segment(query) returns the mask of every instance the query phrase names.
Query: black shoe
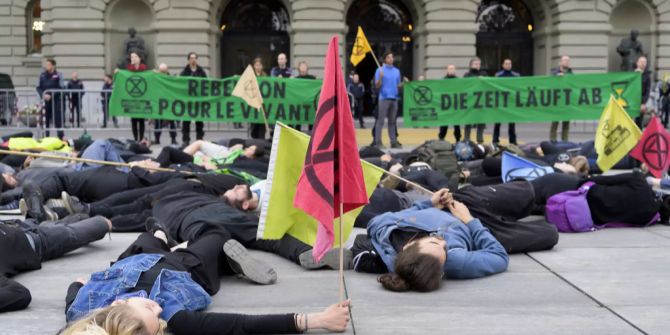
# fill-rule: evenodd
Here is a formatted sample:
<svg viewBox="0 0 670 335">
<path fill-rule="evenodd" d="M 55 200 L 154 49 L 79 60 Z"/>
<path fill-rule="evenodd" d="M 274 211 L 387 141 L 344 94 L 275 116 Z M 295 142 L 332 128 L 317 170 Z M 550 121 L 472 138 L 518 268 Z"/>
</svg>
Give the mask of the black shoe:
<svg viewBox="0 0 670 335">
<path fill-rule="evenodd" d="M 70 196 L 67 192 L 63 191 L 61 194 L 61 199 L 63 202 L 65 207 L 70 214 L 75 214 L 79 213 L 88 214 L 90 213 L 90 205 L 82 202 L 76 197 Z"/>
<path fill-rule="evenodd" d="M 318 263 L 314 258 L 312 252 L 312 250 L 306 251 L 299 255 L 299 261 L 302 268 L 309 270 L 317 269 L 327 267 L 331 269 L 339 269 L 339 248 L 333 248 L 326 253 Z M 353 256 L 351 250 L 347 249 L 343 250 L 344 265 L 344 269 L 348 270 L 353 268 Z"/>
<path fill-rule="evenodd" d="M 176 139 L 172 139 L 171 142 L 172 145 L 178 145 L 178 143 Z"/>
<path fill-rule="evenodd" d="M 23 191 L 25 207 L 26 211 L 25 212 L 26 217 L 29 217 L 35 219 L 39 222 L 42 222 L 48 220 L 47 214 L 44 208 L 44 200 L 43 195 L 38 185 L 32 182 L 26 182 L 23 187 Z"/>
<path fill-rule="evenodd" d="M 276 271 L 266 264 L 252 257 L 244 246 L 235 240 L 231 239 L 226 242 L 223 247 L 223 250 L 228 259 L 229 264 L 233 270 L 235 272 L 258 284 L 266 285 L 275 283 L 277 279 L 277 275 Z"/>
<path fill-rule="evenodd" d="M 171 248 L 177 245 L 177 242 L 171 239 L 167 227 L 156 218 L 154 217 L 149 217 L 144 221 L 145 228 L 148 233 L 154 234 L 158 231 L 162 231 L 167 238 L 167 245 Z"/>
<path fill-rule="evenodd" d="M 396 141 L 396 142 L 391 143 L 391 148 L 402 148 L 402 144 L 401 143 Z"/>
</svg>

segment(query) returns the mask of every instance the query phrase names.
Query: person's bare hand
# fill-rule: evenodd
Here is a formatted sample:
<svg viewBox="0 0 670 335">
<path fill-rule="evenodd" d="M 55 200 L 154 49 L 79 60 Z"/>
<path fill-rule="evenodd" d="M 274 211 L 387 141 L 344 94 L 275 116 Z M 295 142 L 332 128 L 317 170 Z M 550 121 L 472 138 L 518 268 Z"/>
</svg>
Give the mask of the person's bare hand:
<svg viewBox="0 0 670 335">
<path fill-rule="evenodd" d="M 392 160 L 392 156 L 388 154 L 385 154 L 380 157 L 380 158 L 382 162 L 390 162 Z"/>
<path fill-rule="evenodd" d="M 471 221 L 473 220 L 473 218 L 470 213 L 468 208 L 461 202 L 457 201 L 452 201 L 452 202 L 448 204 L 448 208 L 451 213 L 457 218 L 466 224 Z"/>
<path fill-rule="evenodd" d="M 350 319 L 349 310 L 350 301 L 346 300 L 341 304 L 334 304 L 330 306 L 322 312 L 308 315 L 308 322 L 311 329 L 317 328 L 324 329 L 330 332 L 344 332 L 346 329 Z"/>
<path fill-rule="evenodd" d="M 641 105 L 640 111 L 643 115 L 644 114 L 647 112 L 647 108 L 646 104 L 642 104 L 644 105 Z"/>
<path fill-rule="evenodd" d="M 49 94 L 44 94 L 43 97 L 45 101 L 50 101 L 51 99 L 51 95 Z"/>
<path fill-rule="evenodd" d="M 453 201 L 453 198 L 451 194 L 448 189 L 444 188 L 434 193 L 431 198 L 431 201 L 434 207 L 441 209 L 445 208 L 448 204 L 449 202 Z"/>
</svg>

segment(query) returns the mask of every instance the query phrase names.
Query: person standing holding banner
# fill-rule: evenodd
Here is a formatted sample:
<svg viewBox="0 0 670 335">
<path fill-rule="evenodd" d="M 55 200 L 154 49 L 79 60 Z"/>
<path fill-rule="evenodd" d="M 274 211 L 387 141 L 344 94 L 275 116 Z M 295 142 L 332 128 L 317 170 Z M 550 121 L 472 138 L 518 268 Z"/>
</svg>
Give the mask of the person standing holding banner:
<svg viewBox="0 0 670 335">
<path fill-rule="evenodd" d="M 464 78 L 471 77 L 482 77 L 487 76 L 487 73 L 481 69 L 481 58 L 475 57 L 470 60 L 469 67 L 469 71 L 463 76 Z M 471 127 L 475 126 L 477 132 L 476 139 L 477 143 L 482 144 L 484 141 L 484 131 L 487 125 L 483 124 L 477 124 L 473 125 L 466 125 L 465 130 L 464 137 L 466 141 L 470 140 Z"/>
<path fill-rule="evenodd" d="M 505 58 L 502 65 L 503 69 L 495 74 L 496 77 L 519 77 L 520 75 L 518 72 L 512 71 L 512 60 L 509 58 Z M 509 143 L 516 145 L 517 143 L 517 138 L 515 128 L 515 123 L 508 123 L 508 129 Z M 493 138 L 492 142 L 497 145 L 499 144 L 500 130 L 501 124 L 497 122 L 494 126 Z"/>
<path fill-rule="evenodd" d="M 456 66 L 450 63 L 447 67 L 447 72 L 444 79 L 452 79 L 457 78 L 456 71 Z M 445 140 L 448 130 L 448 126 L 440 126 L 439 129 L 438 138 L 441 140 Z M 459 125 L 454 125 L 454 137 L 456 142 L 460 142 L 461 136 L 461 129 Z"/>
<path fill-rule="evenodd" d="M 574 73 L 570 67 L 570 57 L 566 55 L 561 57 L 558 67 L 551 70 L 551 74 L 555 76 L 562 76 L 567 74 L 570 75 Z M 569 137 L 570 121 L 562 121 L 562 134 L 561 132 L 562 141 L 568 141 Z M 558 126 L 559 122 L 552 122 L 550 132 L 550 139 L 553 143 L 557 141 L 557 134 Z"/>
<path fill-rule="evenodd" d="M 198 54 L 194 52 L 189 52 L 187 56 L 188 63 L 180 75 L 181 76 L 199 77 L 206 78 L 207 75 L 204 69 L 197 64 Z M 182 121 L 182 140 L 184 145 L 190 144 L 190 121 Z M 196 139 L 201 141 L 204 137 L 204 123 L 201 121 L 195 121 L 196 129 Z"/>
</svg>

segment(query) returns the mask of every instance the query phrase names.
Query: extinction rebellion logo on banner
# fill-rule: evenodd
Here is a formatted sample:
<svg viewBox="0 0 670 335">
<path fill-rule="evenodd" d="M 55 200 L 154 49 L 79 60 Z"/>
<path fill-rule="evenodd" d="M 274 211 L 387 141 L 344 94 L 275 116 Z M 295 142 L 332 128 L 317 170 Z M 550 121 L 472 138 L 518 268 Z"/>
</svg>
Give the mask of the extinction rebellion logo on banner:
<svg viewBox="0 0 670 335">
<path fill-rule="evenodd" d="M 403 106 L 406 126 L 436 126 L 466 124 L 511 122 L 542 122 L 572 120 L 598 120 L 611 94 L 622 105 L 631 116 L 635 116 L 639 111 L 641 96 L 641 77 L 639 73 L 608 73 L 606 74 L 589 74 L 562 76 L 546 76 L 503 78 L 482 77 L 445 80 L 429 80 L 418 82 L 409 82 L 404 85 Z"/>
<path fill-rule="evenodd" d="M 119 71 L 115 75 L 115 83 L 110 102 L 110 115 L 140 118 L 155 118 L 159 119 L 216 122 L 241 122 L 264 123 L 264 118 L 261 110 L 250 106 L 242 99 L 231 94 L 239 78 L 233 77 L 218 79 L 169 76 L 149 71 L 139 72 Z M 289 79 L 262 77 L 258 80 L 258 90 L 250 86 L 244 87 L 246 95 L 253 97 L 262 96 L 262 105 L 269 122 L 282 121 L 288 124 L 312 124 L 318 103 L 321 80 Z"/>
</svg>

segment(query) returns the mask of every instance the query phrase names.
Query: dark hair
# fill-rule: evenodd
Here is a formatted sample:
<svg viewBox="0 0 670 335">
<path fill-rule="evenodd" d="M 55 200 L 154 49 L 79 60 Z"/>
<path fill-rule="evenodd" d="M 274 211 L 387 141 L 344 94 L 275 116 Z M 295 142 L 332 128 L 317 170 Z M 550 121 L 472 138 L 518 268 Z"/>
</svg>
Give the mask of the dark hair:
<svg viewBox="0 0 670 335">
<path fill-rule="evenodd" d="M 112 74 L 106 73 L 105 72 L 104 77 L 112 79 L 113 78 Z"/>
<path fill-rule="evenodd" d="M 379 276 L 378 280 L 386 290 L 400 292 L 412 290 L 422 292 L 427 292 L 435 290 L 440 287 L 442 280 L 442 265 L 438 259 L 430 255 L 420 253 L 418 244 L 414 243 L 398 253 L 395 262 L 395 273 L 389 273 Z"/>
<path fill-rule="evenodd" d="M 46 62 L 50 63 L 54 66 L 56 66 L 56 62 L 55 59 L 51 58 L 47 58 L 46 61 Z"/>
<path fill-rule="evenodd" d="M 262 157 L 265 153 L 265 148 L 261 145 L 256 144 L 252 144 L 246 147 L 247 148 L 248 148 L 252 146 L 255 146 L 254 155 L 254 157 Z"/>
<path fill-rule="evenodd" d="M 384 52 L 382 59 L 384 60 L 386 59 L 388 55 L 394 55 L 394 53 L 390 50 L 388 50 Z"/>
<path fill-rule="evenodd" d="M 192 52 L 189 52 L 187 56 L 187 60 L 190 60 L 191 55 L 195 55 L 195 58 L 198 59 L 198 54 L 196 52 L 190 51 Z"/>
<path fill-rule="evenodd" d="M 253 193 L 251 190 L 249 185 L 245 185 L 246 187 L 246 199 L 232 201 L 227 198 L 224 198 L 224 202 L 225 201 L 231 206 L 235 208 L 240 210 L 244 210 L 243 205 L 244 201 L 249 201 L 253 199 Z"/>
</svg>

